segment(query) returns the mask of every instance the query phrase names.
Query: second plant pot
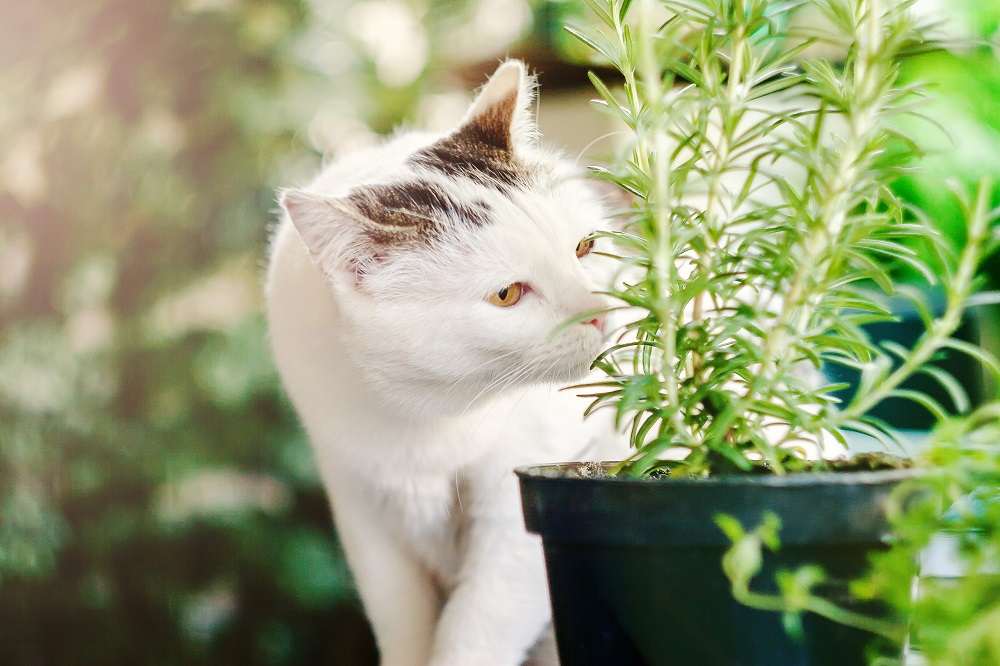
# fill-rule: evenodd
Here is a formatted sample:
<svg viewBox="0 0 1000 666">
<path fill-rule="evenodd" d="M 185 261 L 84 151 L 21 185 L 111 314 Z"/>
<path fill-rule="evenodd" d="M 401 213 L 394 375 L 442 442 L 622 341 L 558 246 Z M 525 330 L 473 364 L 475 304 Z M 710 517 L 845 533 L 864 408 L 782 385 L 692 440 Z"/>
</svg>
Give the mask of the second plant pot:
<svg viewBox="0 0 1000 666">
<path fill-rule="evenodd" d="M 575 463 L 518 469 L 526 527 L 543 538 L 555 628 L 562 666 L 863 666 L 872 635 L 805 614 L 800 640 L 788 636 L 780 614 L 752 609 L 735 601 L 720 562 L 729 542 L 713 520 L 718 513 L 729 513 L 749 529 L 760 523 L 765 512 L 772 511 L 782 520 L 780 551 L 765 555 L 764 565 L 752 588 L 759 591 L 772 590 L 776 572 L 807 564 L 820 564 L 833 580 L 846 581 L 864 572 L 869 554 L 882 547 L 887 529 L 885 505 L 892 488 L 915 473 L 907 470 L 787 475 L 735 475 L 703 480 L 685 479 L 652 481 L 612 478 L 581 478 Z"/>
</svg>

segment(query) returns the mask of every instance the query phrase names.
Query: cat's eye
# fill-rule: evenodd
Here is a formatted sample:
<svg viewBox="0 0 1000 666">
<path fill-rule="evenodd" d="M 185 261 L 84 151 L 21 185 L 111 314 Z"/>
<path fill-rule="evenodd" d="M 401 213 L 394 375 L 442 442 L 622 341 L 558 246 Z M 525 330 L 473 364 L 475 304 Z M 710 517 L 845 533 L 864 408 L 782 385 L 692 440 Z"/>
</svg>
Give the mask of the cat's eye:
<svg viewBox="0 0 1000 666">
<path fill-rule="evenodd" d="M 595 240 L 588 237 L 579 242 L 576 248 L 576 255 L 578 258 L 582 258 L 590 253 L 594 246 Z"/>
<path fill-rule="evenodd" d="M 487 300 L 492 304 L 501 307 L 509 307 L 515 305 L 522 297 L 524 290 L 523 284 L 519 282 L 515 282 L 490 295 Z"/>
</svg>

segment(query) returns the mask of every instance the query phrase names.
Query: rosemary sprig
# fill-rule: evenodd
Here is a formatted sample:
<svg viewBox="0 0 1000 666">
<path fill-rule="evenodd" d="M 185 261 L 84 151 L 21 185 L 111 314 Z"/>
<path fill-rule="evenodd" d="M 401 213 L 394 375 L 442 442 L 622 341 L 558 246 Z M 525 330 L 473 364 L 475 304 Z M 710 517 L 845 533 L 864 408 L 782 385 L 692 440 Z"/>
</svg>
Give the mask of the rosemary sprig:
<svg viewBox="0 0 1000 666">
<path fill-rule="evenodd" d="M 687 453 L 671 473 L 701 476 L 763 465 L 778 474 L 805 468 L 806 446 L 821 447 L 831 438 L 844 442 L 843 430 L 857 430 L 890 445 L 896 436 L 888 426 L 866 415 L 882 399 L 903 396 L 936 413 L 946 412 L 929 397 L 901 386 L 944 348 L 974 353 L 952 338 L 988 244 L 984 189 L 972 208 L 968 244 L 957 258 L 951 257 L 938 233 L 895 198 L 887 185 L 909 158 L 908 141 L 890 124 L 894 115 L 907 112 L 914 91 L 897 83 L 898 65 L 908 52 L 929 46 L 906 1 L 844 0 L 777 2 L 754 0 L 641 0 L 633 13 L 625 0 L 593 0 L 595 26 L 571 31 L 623 74 L 621 97 L 592 73 L 601 104 L 628 126 L 631 142 L 619 163 L 596 170 L 639 197 L 616 254 L 640 276 L 621 281 L 610 293 L 638 313 L 597 365 L 608 371 L 608 379 L 590 386 L 591 410 L 610 408 L 629 435 L 635 452 L 612 471 L 640 477 L 660 467 L 666 450 L 681 446 Z M 940 283 L 949 299 L 944 314 L 928 319 L 928 332 L 912 350 L 875 345 L 866 337 L 862 324 L 893 319 L 885 304 L 889 296 L 914 292 L 895 278 L 901 266 Z M 848 405 L 837 404 L 831 384 L 806 381 L 807 367 L 817 370 L 826 363 L 861 369 L 861 384 Z M 807 5 L 820 11 L 829 26 L 825 33 L 810 25 L 808 39 L 796 26 L 797 12 Z M 842 62 L 811 55 L 812 41 L 844 45 Z M 935 369 L 930 372 L 954 393 L 955 383 Z"/>
</svg>

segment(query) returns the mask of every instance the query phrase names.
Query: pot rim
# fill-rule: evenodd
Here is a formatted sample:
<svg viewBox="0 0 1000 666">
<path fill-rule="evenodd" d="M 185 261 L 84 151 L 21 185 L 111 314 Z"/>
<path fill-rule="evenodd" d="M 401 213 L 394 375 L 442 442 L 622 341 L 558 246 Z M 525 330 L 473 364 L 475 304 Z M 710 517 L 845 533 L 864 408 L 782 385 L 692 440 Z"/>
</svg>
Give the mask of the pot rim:
<svg viewBox="0 0 1000 666">
<path fill-rule="evenodd" d="M 873 485 L 916 478 L 928 472 L 926 468 L 916 467 L 900 469 L 820 472 L 797 472 L 784 475 L 766 474 L 727 474 L 704 478 L 670 478 L 648 479 L 617 477 L 574 477 L 562 475 L 561 470 L 578 467 L 586 462 L 569 462 L 519 466 L 513 470 L 518 478 L 525 481 L 541 481 L 557 483 L 585 483 L 598 484 L 605 483 L 627 486 L 716 487 L 721 488 L 744 487 L 797 487 L 816 486 Z M 607 467 L 618 463 L 610 461 L 602 461 L 596 464 Z"/>
</svg>

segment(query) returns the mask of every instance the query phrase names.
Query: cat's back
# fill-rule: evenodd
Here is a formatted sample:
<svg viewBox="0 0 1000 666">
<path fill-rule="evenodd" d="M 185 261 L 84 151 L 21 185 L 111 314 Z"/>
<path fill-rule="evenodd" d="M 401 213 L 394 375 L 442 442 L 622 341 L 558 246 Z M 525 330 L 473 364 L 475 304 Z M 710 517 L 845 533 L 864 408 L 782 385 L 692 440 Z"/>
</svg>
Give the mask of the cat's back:
<svg viewBox="0 0 1000 666">
<path fill-rule="evenodd" d="M 336 303 L 323 275 L 313 263 L 298 233 L 286 216 L 280 223 L 272 239 L 265 289 L 265 304 L 270 346 L 284 387 L 305 421 L 324 406 L 317 404 L 316 386 L 327 386 L 335 390 L 331 380 L 337 376 L 343 359 L 337 356 L 336 333 L 341 324 Z"/>
</svg>

